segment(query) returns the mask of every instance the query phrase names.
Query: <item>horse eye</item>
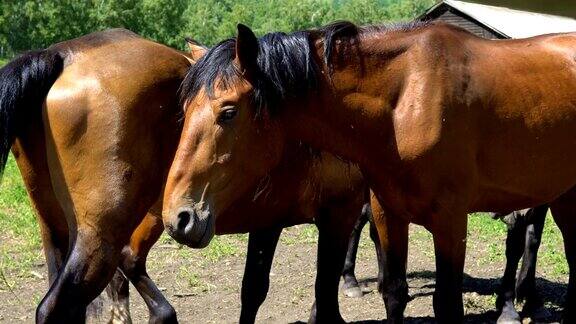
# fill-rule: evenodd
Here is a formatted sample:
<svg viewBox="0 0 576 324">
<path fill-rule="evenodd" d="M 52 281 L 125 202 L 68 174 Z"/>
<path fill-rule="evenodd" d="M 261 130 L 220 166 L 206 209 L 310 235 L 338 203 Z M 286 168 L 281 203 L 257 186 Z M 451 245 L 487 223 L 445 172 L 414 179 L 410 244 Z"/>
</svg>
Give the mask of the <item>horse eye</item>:
<svg viewBox="0 0 576 324">
<path fill-rule="evenodd" d="M 218 117 L 218 121 L 221 122 L 228 122 L 235 118 L 237 114 L 237 110 L 236 108 L 232 106 L 228 106 L 221 110 L 221 111 Z"/>
</svg>

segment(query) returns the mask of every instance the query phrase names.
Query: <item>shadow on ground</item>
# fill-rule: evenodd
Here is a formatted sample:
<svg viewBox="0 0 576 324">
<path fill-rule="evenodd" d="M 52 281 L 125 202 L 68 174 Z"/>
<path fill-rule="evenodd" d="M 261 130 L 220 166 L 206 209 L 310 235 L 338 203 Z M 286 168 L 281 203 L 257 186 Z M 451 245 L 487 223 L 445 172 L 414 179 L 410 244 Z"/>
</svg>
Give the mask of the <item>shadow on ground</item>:
<svg viewBox="0 0 576 324">
<path fill-rule="evenodd" d="M 545 323 L 560 322 L 562 313 L 562 306 L 567 286 L 568 285 L 550 281 L 542 278 L 536 278 L 536 285 L 548 312 L 549 316 L 539 321 Z M 500 283 L 500 278 L 477 278 L 464 274 L 463 289 L 465 293 L 475 293 L 485 296 L 490 296 L 496 294 Z M 496 309 L 480 314 L 469 314 L 465 316 L 464 323 L 494 323 L 497 319 L 499 314 Z M 408 280 L 414 279 L 435 280 L 435 272 L 431 271 L 408 272 L 407 276 Z M 430 291 L 414 294 L 410 296 L 412 300 L 432 295 L 435 287 L 435 283 L 430 283 L 418 287 L 431 290 Z M 405 323 L 417 324 L 422 323 L 434 323 L 434 317 L 425 316 L 423 317 L 409 317 L 405 319 Z M 365 285 L 377 282 L 377 278 L 367 278 L 359 281 L 359 285 Z M 361 324 L 381 323 L 381 321 L 371 320 L 367 321 L 349 322 Z"/>
</svg>

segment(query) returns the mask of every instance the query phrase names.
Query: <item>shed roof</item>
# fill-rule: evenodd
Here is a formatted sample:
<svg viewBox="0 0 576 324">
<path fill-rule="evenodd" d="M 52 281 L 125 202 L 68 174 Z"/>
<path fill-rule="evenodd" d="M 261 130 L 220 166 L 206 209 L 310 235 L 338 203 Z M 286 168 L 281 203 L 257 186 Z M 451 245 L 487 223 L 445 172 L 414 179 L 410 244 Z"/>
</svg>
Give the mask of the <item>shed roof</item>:
<svg viewBox="0 0 576 324">
<path fill-rule="evenodd" d="M 576 32 L 576 19 L 565 17 L 536 13 L 510 9 L 508 8 L 491 6 L 454 0 L 444 0 L 427 11 L 422 17 L 431 16 L 435 11 L 444 9 L 448 6 L 480 23 L 481 24 L 506 38 L 525 38 L 548 33 Z"/>
</svg>

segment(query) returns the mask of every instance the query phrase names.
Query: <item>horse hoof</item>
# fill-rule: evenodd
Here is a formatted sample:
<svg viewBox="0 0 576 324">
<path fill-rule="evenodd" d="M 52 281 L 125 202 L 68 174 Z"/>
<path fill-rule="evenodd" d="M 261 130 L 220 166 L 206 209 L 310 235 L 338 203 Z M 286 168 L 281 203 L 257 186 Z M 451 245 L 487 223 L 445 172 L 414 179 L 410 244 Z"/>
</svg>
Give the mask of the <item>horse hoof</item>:
<svg viewBox="0 0 576 324">
<path fill-rule="evenodd" d="M 514 314 L 504 314 L 504 313 L 498 318 L 497 323 L 498 324 L 522 324 L 522 322 L 520 317 L 516 312 L 515 316 Z"/>
<path fill-rule="evenodd" d="M 353 298 L 358 298 L 363 296 L 363 292 L 360 286 L 355 278 L 351 278 L 353 279 L 346 279 L 341 287 L 341 289 L 343 293 L 346 297 Z"/>
<path fill-rule="evenodd" d="M 111 316 L 111 317 L 108 322 L 108 324 L 132 324 L 132 321 L 129 310 L 125 308 L 122 306 L 117 305 L 113 305 L 110 310 Z"/>
<path fill-rule="evenodd" d="M 360 287 L 361 291 L 365 294 L 370 293 L 378 289 L 375 289 L 369 285 L 367 284 L 361 284 Z"/>
<path fill-rule="evenodd" d="M 319 320 L 315 317 L 317 316 L 311 316 L 308 321 L 307 324 L 318 324 L 322 323 L 339 324 L 347 324 L 341 316 L 337 316 L 331 319 L 326 319 L 322 320 L 322 319 Z"/>
<path fill-rule="evenodd" d="M 497 321 L 498 324 L 521 324 L 522 320 L 520 316 L 516 310 L 512 301 L 508 300 L 502 306 L 502 307 L 501 313 Z"/>
<path fill-rule="evenodd" d="M 363 293 L 361 289 L 357 286 L 353 287 L 343 288 L 343 292 L 346 297 L 353 298 L 359 298 L 363 296 Z"/>
<path fill-rule="evenodd" d="M 497 321 L 497 324 L 521 324 L 523 323 L 519 320 L 509 319 L 500 319 L 500 317 Z"/>
</svg>

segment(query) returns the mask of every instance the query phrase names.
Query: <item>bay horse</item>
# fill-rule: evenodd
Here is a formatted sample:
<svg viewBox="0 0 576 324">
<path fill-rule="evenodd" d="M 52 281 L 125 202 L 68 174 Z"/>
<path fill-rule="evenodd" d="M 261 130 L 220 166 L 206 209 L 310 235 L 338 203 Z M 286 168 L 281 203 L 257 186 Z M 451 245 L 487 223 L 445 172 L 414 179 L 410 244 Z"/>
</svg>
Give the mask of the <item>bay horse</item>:
<svg viewBox="0 0 576 324">
<path fill-rule="evenodd" d="M 50 289 L 37 308 L 36 323 L 84 322 L 87 306 L 108 284 L 121 260 L 121 253 L 146 212 L 160 216 L 161 192 L 181 130 L 181 112 L 176 92 L 192 60 L 181 52 L 144 39 L 127 30 L 116 29 L 91 34 L 54 45 L 46 49 L 24 53 L 0 69 L 0 161 L 3 168 L 11 146 L 39 221 L 48 270 Z M 167 303 L 156 306 L 158 321 L 176 322 L 174 310 Z M 134 282 L 137 287 L 149 281 L 146 274 Z M 143 295 L 146 302 L 152 300 Z"/>
<path fill-rule="evenodd" d="M 478 211 L 510 211 L 548 203 L 554 218 L 563 234 L 570 276 L 563 318 L 566 323 L 575 321 L 576 226 L 573 219 L 576 178 L 576 95 L 576 34 L 547 35 L 521 40 L 488 41 L 457 27 L 439 23 L 405 25 L 395 28 L 377 26 L 360 27 L 348 22 L 337 22 L 322 28 L 289 34 L 271 33 L 259 38 L 246 26 L 238 25 L 238 35 L 210 49 L 191 69 L 183 83 L 182 94 L 186 107 L 184 127 L 164 193 L 163 220 L 170 234 L 204 246 L 213 237 L 215 220 L 241 196 L 279 162 L 286 142 L 296 140 L 358 164 L 387 217 L 374 216 L 383 255 L 384 278 L 383 293 L 389 322 L 402 322 L 407 301 L 406 268 L 408 224 L 412 222 L 426 227 L 433 235 L 436 263 L 436 287 L 433 301 L 436 319 L 442 323 L 458 323 L 463 321 L 462 283 L 467 231 L 467 213 Z M 342 322 L 337 303 L 323 304 L 317 303 L 317 320 L 325 322 Z M 178 226 L 182 219 L 187 220 L 186 226 Z"/>
<path fill-rule="evenodd" d="M 266 298 L 269 286 L 269 275 L 275 252 L 282 228 L 296 224 L 315 223 L 319 229 L 317 275 L 316 288 L 321 296 L 320 303 L 327 298 L 337 297 L 338 283 L 347 249 L 350 233 L 361 212 L 363 217 L 369 212 L 367 191 L 359 170 L 329 154 L 311 154 L 307 148 L 297 145 L 288 152 L 286 162 L 272 170 L 262 186 L 255 187 L 247 196 L 235 203 L 233 207 L 216 222 L 216 234 L 238 233 L 249 232 L 248 250 L 241 290 L 241 306 L 240 323 L 254 323 L 259 308 Z M 154 214 L 148 214 L 137 230 L 138 234 L 133 234 L 130 247 L 124 249 L 122 269 L 129 279 L 136 273 L 146 273 L 146 259 L 150 249 L 163 231 L 163 227 Z M 117 276 L 112 283 L 113 300 L 120 305 L 118 309 L 127 310 L 128 300 L 127 281 L 121 276 Z M 315 311 L 313 306 L 310 321 L 314 322 Z M 335 285 L 327 285 L 324 281 L 335 282 Z M 130 315 L 124 311 L 124 318 Z M 147 289 L 137 287 L 138 291 Z M 180 243 L 189 244 L 185 240 Z"/>
</svg>

